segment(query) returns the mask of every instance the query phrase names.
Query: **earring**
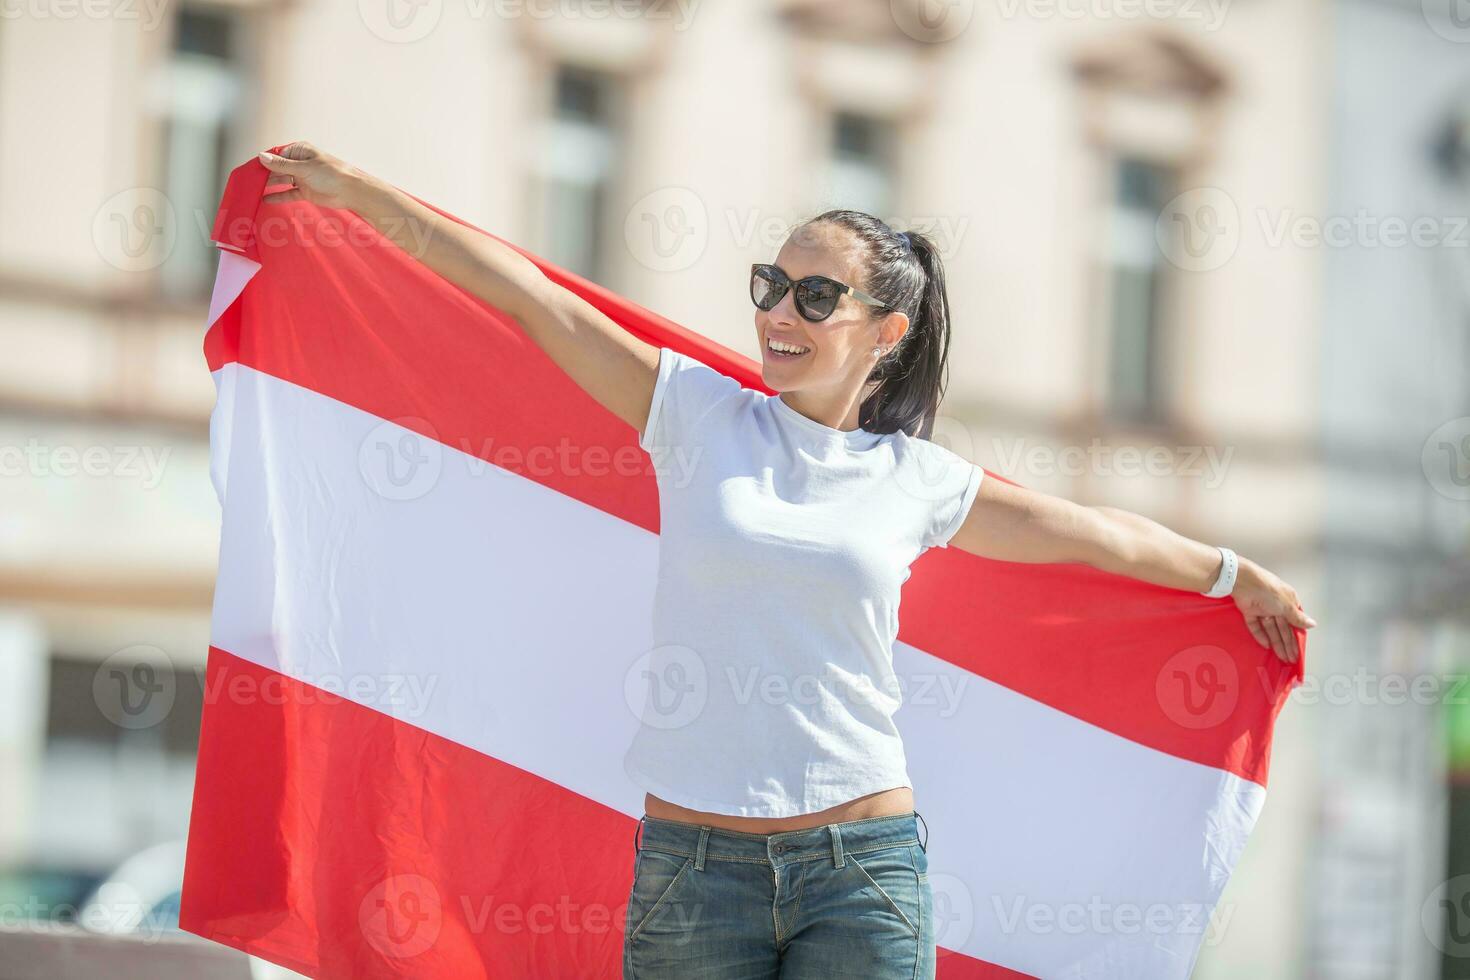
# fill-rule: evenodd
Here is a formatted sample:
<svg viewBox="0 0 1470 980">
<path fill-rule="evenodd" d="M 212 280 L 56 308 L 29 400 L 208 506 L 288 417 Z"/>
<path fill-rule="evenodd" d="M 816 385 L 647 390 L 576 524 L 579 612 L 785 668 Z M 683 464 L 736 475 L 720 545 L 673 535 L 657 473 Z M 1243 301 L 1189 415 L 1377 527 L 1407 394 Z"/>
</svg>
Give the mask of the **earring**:
<svg viewBox="0 0 1470 980">
<path fill-rule="evenodd" d="M 881 355 L 881 348 L 875 346 L 872 351 L 872 352 L 875 357 Z"/>
</svg>

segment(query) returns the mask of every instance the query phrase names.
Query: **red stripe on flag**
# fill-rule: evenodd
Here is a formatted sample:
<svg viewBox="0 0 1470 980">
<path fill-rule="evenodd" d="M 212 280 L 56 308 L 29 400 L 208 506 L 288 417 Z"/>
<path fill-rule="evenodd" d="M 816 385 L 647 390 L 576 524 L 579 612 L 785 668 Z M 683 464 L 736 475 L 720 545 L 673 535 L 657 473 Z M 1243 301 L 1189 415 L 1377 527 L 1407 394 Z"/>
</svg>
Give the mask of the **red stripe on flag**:
<svg viewBox="0 0 1470 980">
<path fill-rule="evenodd" d="M 404 722 L 212 647 L 207 665 L 204 713 L 180 915 L 181 928 L 318 978 L 453 977 L 619 977 L 637 821 L 534 775 Z M 1021 976 L 942 949 L 939 976 L 996 978 Z M 622 842 L 624 846 L 584 846 L 588 842 Z"/>
<path fill-rule="evenodd" d="M 637 433 L 584 392 L 509 317 L 450 284 L 375 232 L 354 214 L 296 203 L 266 206 L 271 223 L 247 240 L 263 266 L 233 306 L 212 326 L 205 343 L 212 370 L 233 360 L 397 423 L 654 532 L 658 527 L 658 500 L 651 462 L 636 443 Z M 1059 710 L 1157 750 L 1266 784 L 1272 724 L 1305 664 L 1285 665 L 1256 643 L 1232 602 L 1142 583 L 1080 565 L 1033 565 L 986 560 L 953 548 L 935 549 L 916 562 L 903 597 L 900 640 Z M 517 249 L 634 334 L 688 353 L 751 387 L 766 391 L 752 362 L 597 286 Z M 261 185 L 254 161 L 237 169 L 225 197 L 232 214 L 243 213 L 242 196 Z M 378 244 L 346 246 L 358 234 Z M 320 287 L 347 278 L 351 289 Z"/>
<path fill-rule="evenodd" d="M 543 779 L 373 710 L 211 647 L 181 914 L 183 928 L 321 977 L 473 977 L 617 975 L 637 822 Z M 567 841 L 626 841 L 626 848 L 582 848 Z"/>
</svg>

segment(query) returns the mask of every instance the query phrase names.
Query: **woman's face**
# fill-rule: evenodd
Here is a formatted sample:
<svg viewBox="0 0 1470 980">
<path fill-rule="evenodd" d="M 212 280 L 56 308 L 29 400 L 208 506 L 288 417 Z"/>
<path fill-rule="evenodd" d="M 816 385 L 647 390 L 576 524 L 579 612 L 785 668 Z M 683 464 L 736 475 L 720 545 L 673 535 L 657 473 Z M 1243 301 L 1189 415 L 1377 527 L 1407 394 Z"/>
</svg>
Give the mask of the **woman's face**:
<svg viewBox="0 0 1470 980">
<path fill-rule="evenodd" d="M 877 345 L 889 350 L 903 331 L 890 321 L 899 320 L 906 327 L 907 319 L 901 313 L 877 320 L 868 314 L 869 307 L 850 296 L 841 296 L 831 316 L 817 323 L 802 318 L 795 305 L 794 289 L 789 289 L 770 311 L 755 310 L 755 324 L 762 353 L 762 376 L 766 384 L 775 391 L 834 388 L 863 383 L 876 360 L 871 351 Z M 793 282 L 809 275 L 824 275 L 862 290 L 861 252 L 848 229 L 828 223 L 800 227 L 784 244 L 774 262 Z M 773 343 L 783 346 L 793 345 L 801 351 L 792 355 L 773 348 Z"/>
</svg>

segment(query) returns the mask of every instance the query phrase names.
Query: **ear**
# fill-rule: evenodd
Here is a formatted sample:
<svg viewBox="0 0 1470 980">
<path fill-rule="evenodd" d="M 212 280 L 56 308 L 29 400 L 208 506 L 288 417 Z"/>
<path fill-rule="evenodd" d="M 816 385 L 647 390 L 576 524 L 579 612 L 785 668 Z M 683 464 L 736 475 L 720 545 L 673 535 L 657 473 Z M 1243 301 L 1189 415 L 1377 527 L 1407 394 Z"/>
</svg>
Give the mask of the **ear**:
<svg viewBox="0 0 1470 980">
<path fill-rule="evenodd" d="M 879 324 L 879 342 L 884 348 L 891 349 L 905 334 L 909 327 L 909 317 L 902 312 L 894 311 L 884 317 Z"/>
</svg>

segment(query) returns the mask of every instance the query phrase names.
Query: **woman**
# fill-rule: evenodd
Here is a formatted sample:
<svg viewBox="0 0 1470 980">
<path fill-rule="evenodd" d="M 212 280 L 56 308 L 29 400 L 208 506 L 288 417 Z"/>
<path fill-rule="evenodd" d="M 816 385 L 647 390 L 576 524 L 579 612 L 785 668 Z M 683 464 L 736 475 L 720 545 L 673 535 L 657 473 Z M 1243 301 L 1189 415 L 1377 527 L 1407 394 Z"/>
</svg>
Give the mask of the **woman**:
<svg viewBox="0 0 1470 980">
<path fill-rule="evenodd" d="M 940 255 L 923 234 L 897 234 L 876 218 L 853 211 L 831 211 L 799 226 L 772 262 L 753 266 L 750 283 L 764 379 L 778 396 L 750 390 L 694 359 L 638 340 L 505 245 L 446 219 L 390 186 L 303 142 L 260 160 L 294 188 L 264 199 L 350 209 L 440 275 L 510 315 L 576 383 L 635 429 L 657 464 L 662 527 L 649 704 L 624 769 L 646 792 L 624 940 L 624 973 L 635 977 L 929 977 L 935 970 L 934 916 L 926 852 L 893 713 L 900 704 L 891 662 L 900 588 L 919 553 L 952 544 L 977 555 L 1018 562 L 1077 562 L 1169 587 L 1232 596 L 1258 642 L 1289 663 L 1299 656 L 1293 628 L 1314 626 L 1285 582 L 1249 560 L 1178 535 L 1151 521 L 1113 508 L 1088 507 L 984 477 L 984 470 L 928 440 L 942 392 L 949 340 L 948 306 Z"/>
</svg>

